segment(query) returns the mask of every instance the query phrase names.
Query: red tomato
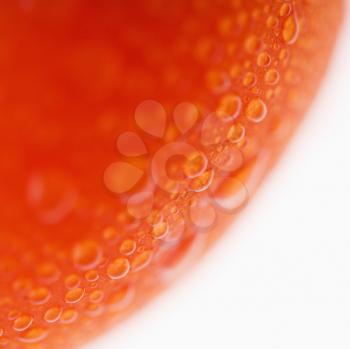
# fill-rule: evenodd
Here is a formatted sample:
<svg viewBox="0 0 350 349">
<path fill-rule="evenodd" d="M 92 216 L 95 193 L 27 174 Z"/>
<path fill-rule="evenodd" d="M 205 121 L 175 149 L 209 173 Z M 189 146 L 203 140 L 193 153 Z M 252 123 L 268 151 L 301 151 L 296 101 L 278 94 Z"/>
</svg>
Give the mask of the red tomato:
<svg viewBox="0 0 350 349">
<path fill-rule="evenodd" d="M 87 340 L 132 312 L 166 286 L 169 281 L 210 245 L 247 203 L 301 120 L 315 93 L 325 70 L 342 16 L 342 1 L 312 0 L 201 0 L 94 1 L 90 0 L 16 0 L 1 2 L 0 7 L 0 255 L 0 348 L 68 348 Z"/>
</svg>

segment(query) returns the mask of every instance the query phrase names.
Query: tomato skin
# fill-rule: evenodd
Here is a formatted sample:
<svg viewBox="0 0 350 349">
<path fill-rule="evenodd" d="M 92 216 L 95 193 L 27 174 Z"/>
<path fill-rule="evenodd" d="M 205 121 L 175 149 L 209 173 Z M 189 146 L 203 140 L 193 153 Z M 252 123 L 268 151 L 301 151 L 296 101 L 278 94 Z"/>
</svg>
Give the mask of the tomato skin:
<svg viewBox="0 0 350 349">
<path fill-rule="evenodd" d="M 131 313 L 160 291 L 213 243 L 246 204 L 277 159 L 306 112 L 325 72 L 342 16 L 342 1 L 310 0 L 280 1 L 267 0 L 201 1 L 141 1 L 135 5 L 127 2 L 70 0 L 50 1 L 39 0 L 0 3 L 0 68 L 2 79 L 0 90 L 0 193 L 0 348 L 69 348 L 88 340 Z"/>
</svg>

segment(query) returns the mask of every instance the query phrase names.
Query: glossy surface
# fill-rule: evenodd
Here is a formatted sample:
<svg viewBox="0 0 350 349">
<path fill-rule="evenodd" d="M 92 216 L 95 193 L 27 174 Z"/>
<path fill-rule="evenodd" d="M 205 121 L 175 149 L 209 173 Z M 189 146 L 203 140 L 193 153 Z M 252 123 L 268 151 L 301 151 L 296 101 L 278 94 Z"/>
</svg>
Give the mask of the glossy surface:
<svg viewBox="0 0 350 349">
<path fill-rule="evenodd" d="M 56 348 L 81 342 L 132 311 L 167 284 L 177 273 L 210 244 L 247 202 L 301 119 L 321 79 L 341 16 L 341 2 L 311 1 L 282 2 L 266 1 L 218 1 L 214 7 L 211 2 L 181 1 L 171 4 L 164 1 L 145 1 L 136 5 L 67 0 L 48 2 L 41 1 L 1 4 L 1 36 L 0 69 L 2 73 L 0 135 L 1 212 L 0 259 L 1 286 L 0 293 L 0 346 L 7 348 Z"/>
</svg>

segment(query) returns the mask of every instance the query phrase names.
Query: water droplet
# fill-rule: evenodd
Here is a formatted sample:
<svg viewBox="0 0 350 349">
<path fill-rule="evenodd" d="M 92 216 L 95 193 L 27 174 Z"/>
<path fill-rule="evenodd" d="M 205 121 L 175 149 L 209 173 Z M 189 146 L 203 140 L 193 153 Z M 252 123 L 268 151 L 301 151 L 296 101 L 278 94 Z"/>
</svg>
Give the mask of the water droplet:
<svg viewBox="0 0 350 349">
<path fill-rule="evenodd" d="M 81 280 L 79 276 L 75 274 L 71 274 L 65 278 L 64 283 L 66 288 L 71 289 L 78 287 L 80 284 Z"/>
<path fill-rule="evenodd" d="M 104 305 L 95 303 L 91 303 L 86 305 L 85 310 L 86 315 L 90 316 L 91 317 L 96 317 L 101 316 L 105 308 Z"/>
<path fill-rule="evenodd" d="M 270 85 L 274 85 L 278 83 L 280 77 L 279 73 L 276 69 L 272 68 L 273 69 L 269 69 L 265 74 L 265 82 Z"/>
<path fill-rule="evenodd" d="M 201 142 L 203 146 L 209 146 L 221 143 L 226 140 L 225 133 L 225 129 L 228 125 L 224 121 L 215 114 L 209 114 L 204 121 L 202 126 L 201 135 Z"/>
<path fill-rule="evenodd" d="M 216 211 L 212 206 L 208 197 L 209 196 L 196 196 L 192 201 L 190 206 L 190 210 L 189 214 L 191 222 L 198 228 L 202 229 L 206 229 L 210 227 L 214 224 L 216 217 Z"/>
<path fill-rule="evenodd" d="M 49 323 L 53 323 L 58 321 L 59 320 L 62 313 L 62 309 L 58 307 L 54 307 L 50 308 L 45 312 L 44 317 L 45 321 Z"/>
<path fill-rule="evenodd" d="M 212 192 L 212 196 L 215 203 L 218 208 L 227 213 L 233 214 L 238 210 L 245 206 L 249 198 L 249 194 L 247 189 L 241 181 L 234 177 L 225 177 L 221 181 Z"/>
<path fill-rule="evenodd" d="M 299 23 L 296 14 L 293 14 L 286 19 L 283 25 L 282 36 L 284 41 L 288 44 L 293 44 L 297 41 L 299 34 L 300 29 L 299 28 Z"/>
<path fill-rule="evenodd" d="M 82 270 L 86 270 L 94 268 L 99 264 L 102 258 L 102 252 L 100 247 L 95 241 L 91 240 L 87 240 L 77 244 L 73 249 L 73 261 L 76 266 Z"/>
<path fill-rule="evenodd" d="M 161 104 L 155 101 L 151 100 L 146 100 L 139 105 L 136 109 L 135 114 L 135 119 L 138 126 L 147 133 L 156 137 L 161 138 L 164 134 L 165 129 L 166 125 L 166 119 L 167 119 L 165 110 Z"/>
<path fill-rule="evenodd" d="M 233 124 L 228 131 L 227 136 L 227 138 L 230 142 L 235 144 L 240 142 L 244 139 L 245 135 L 245 127 L 240 123 L 235 123 L 237 124 Z"/>
<path fill-rule="evenodd" d="M 242 152 L 235 146 L 231 144 L 222 147 L 215 155 L 211 160 L 212 165 L 219 169 L 223 171 L 230 172 L 236 171 L 242 166 L 244 161 Z"/>
<path fill-rule="evenodd" d="M 133 188 L 141 178 L 143 175 L 143 171 L 136 167 L 128 163 L 122 162 L 117 162 L 110 164 L 106 169 L 104 173 L 104 182 L 108 190 L 116 194 L 123 194 Z"/>
<path fill-rule="evenodd" d="M 176 106 L 176 107 L 174 111 L 174 120 L 177 127 L 181 133 L 185 133 L 191 129 L 195 124 L 198 118 L 198 111 L 195 105 L 191 103 L 181 103 Z"/>
<path fill-rule="evenodd" d="M 245 111 L 245 115 L 247 119 L 255 123 L 258 123 L 264 120 L 267 114 L 267 107 L 265 103 L 259 98 L 253 98 L 249 103 Z"/>
<path fill-rule="evenodd" d="M 134 272 L 139 271 L 147 267 L 151 260 L 152 256 L 152 251 L 146 250 L 139 254 L 133 259 L 132 264 L 132 271 Z"/>
<path fill-rule="evenodd" d="M 98 303 L 102 301 L 104 296 L 104 295 L 103 291 L 99 290 L 96 290 L 92 292 L 89 296 L 89 301 L 93 303 Z"/>
<path fill-rule="evenodd" d="M 134 253 L 136 249 L 136 243 L 134 240 L 128 239 L 126 240 L 124 240 L 120 246 L 120 250 L 119 248 L 120 253 L 126 256 L 128 256 Z"/>
<path fill-rule="evenodd" d="M 115 280 L 123 278 L 127 275 L 130 269 L 130 264 L 127 258 L 118 258 L 108 265 L 107 270 L 107 275 L 113 280 Z"/>
<path fill-rule="evenodd" d="M 22 315 L 16 319 L 13 324 L 13 329 L 19 332 L 25 331 L 26 330 L 30 327 L 33 322 L 33 317 L 28 315 Z"/>
<path fill-rule="evenodd" d="M 168 224 L 165 222 L 161 222 L 153 227 L 152 232 L 152 236 L 156 239 L 163 239 L 167 234 L 169 230 Z"/>
<path fill-rule="evenodd" d="M 253 35 L 251 36 L 250 36 L 245 40 L 244 47 L 247 53 L 252 54 L 256 53 L 257 52 L 261 49 L 262 45 L 261 41 L 255 36 Z"/>
<path fill-rule="evenodd" d="M 48 289 L 44 287 L 41 287 L 34 289 L 29 293 L 29 297 L 30 301 L 34 304 L 39 305 L 46 303 L 49 299 L 51 295 Z"/>
<path fill-rule="evenodd" d="M 83 288 L 74 288 L 76 289 L 69 290 L 65 295 L 65 302 L 70 304 L 77 303 L 84 297 L 85 291 Z"/>
<path fill-rule="evenodd" d="M 153 226 L 158 224 L 159 223 L 163 220 L 163 217 L 160 211 L 158 210 L 153 210 L 147 218 L 147 222 L 151 225 Z"/>
<path fill-rule="evenodd" d="M 20 312 L 16 309 L 13 309 L 9 311 L 8 315 L 8 319 L 10 320 L 14 320 L 20 316 Z"/>
<path fill-rule="evenodd" d="M 241 112 L 242 104 L 241 98 L 237 95 L 233 94 L 229 94 L 224 96 L 220 99 L 219 105 L 217 109 L 217 116 L 222 120 L 226 122 L 231 121 L 237 118 Z"/>
<path fill-rule="evenodd" d="M 36 343 L 41 341 L 47 337 L 48 333 L 48 332 L 46 329 L 37 327 L 38 328 L 33 328 L 28 330 L 22 334 L 21 335 L 18 339 L 22 342 L 25 343 Z"/>
<path fill-rule="evenodd" d="M 254 73 L 250 72 L 246 73 L 243 79 L 243 85 L 248 88 L 254 87 L 257 81 L 256 75 Z"/>
<path fill-rule="evenodd" d="M 214 171 L 212 170 L 207 170 L 200 176 L 196 178 L 192 179 L 192 180 L 189 185 L 189 189 L 190 191 L 199 192 L 206 191 L 204 190 L 208 189 L 213 179 L 214 175 Z"/>
<path fill-rule="evenodd" d="M 95 270 L 90 270 L 85 273 L 85 279 L 89 282 L 94 282 L 98 280 L 99 279 L 99 275 L 97 271 Z"/>
<path fill-rule="evenodd" d="M 184 166 L 184 172 L 187 178 L 194 178 L 199 176 L 204 172 L 207 167 L 208 163 L 208 160 L 204 154 L 200 152 L 196 151 L 194 151 L 189 154 L 186 158 L 186 160 Z"/>
<path fill-rule="evenodd" d="M 133 288 L 129 285 L 124 285 L 115 290 L 115 291 L 110 297 L 108 300 L 108 305 L 110 310 L 113 311 L 117 311 L 117 312 L 124 309 L 131 303 L 134 298 L 135 294 L 135 289 Z"/>
<path fill-rule="evenodd" d="M 279 21 L 277 17 L 273 16 L 269 16 L 266 22 L 267 27 L 270 29 L 277 28 L 278 24 L 279 26 Z"/>
<path fill-rule="evenodd" d="M 282 4 L 280 8 L 279 15 L 282 17 L 287 16 L 291 13 L 291 9 L 292 9 L 290 4 L 286 3 L 285 3 L 283 4 Z"/>
<path fill-rule="evenodd" d="M 74 309 L 67 309 L 62 312 L 60 322 L 64 324 L 70 324 L 74 322 L 78 317 L 78 312 Z"/>
<path fill-rule="evenodd" d="M 122 155 L 130 157 L 140 156 L 146 154 L 147 150 L 145 144 L 137 134 L 133 132 L 124 132 L 124 133 L 120 135 L 117 141 L 117 148 Z"/>
<path fill-rule="evenodd" d="M 271 58 L 269 54 L 265 52 L 263 52 L 258 55 L 257 62 L 258 66 L 263 67 L 269 66 L 271 63 Z"/>
</svg>

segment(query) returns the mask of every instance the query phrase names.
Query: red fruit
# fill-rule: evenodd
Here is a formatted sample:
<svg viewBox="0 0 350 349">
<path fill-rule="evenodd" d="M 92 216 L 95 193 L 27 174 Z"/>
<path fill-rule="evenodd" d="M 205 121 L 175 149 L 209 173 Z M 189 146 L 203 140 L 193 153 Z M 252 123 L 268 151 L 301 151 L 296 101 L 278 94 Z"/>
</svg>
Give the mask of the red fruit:
<svg viewBox="0 0 350 349">
<path fill-rule="evenodd" d="M 122 319 L 165 286 L 197 250 L 204 251 L 246 203 L 273 164 L 309 106 L 324 73 L 341 19 L 342 1 L 310 0 L 280 1 L 267 0 L 173 1 L 146 1 L 133 2 L 78 0 L 3 1 L 0 5 L 0 114 L 0 208 L 0 348 L 69 348 L 96 335 L 111 324 Z"/>
</svg>

